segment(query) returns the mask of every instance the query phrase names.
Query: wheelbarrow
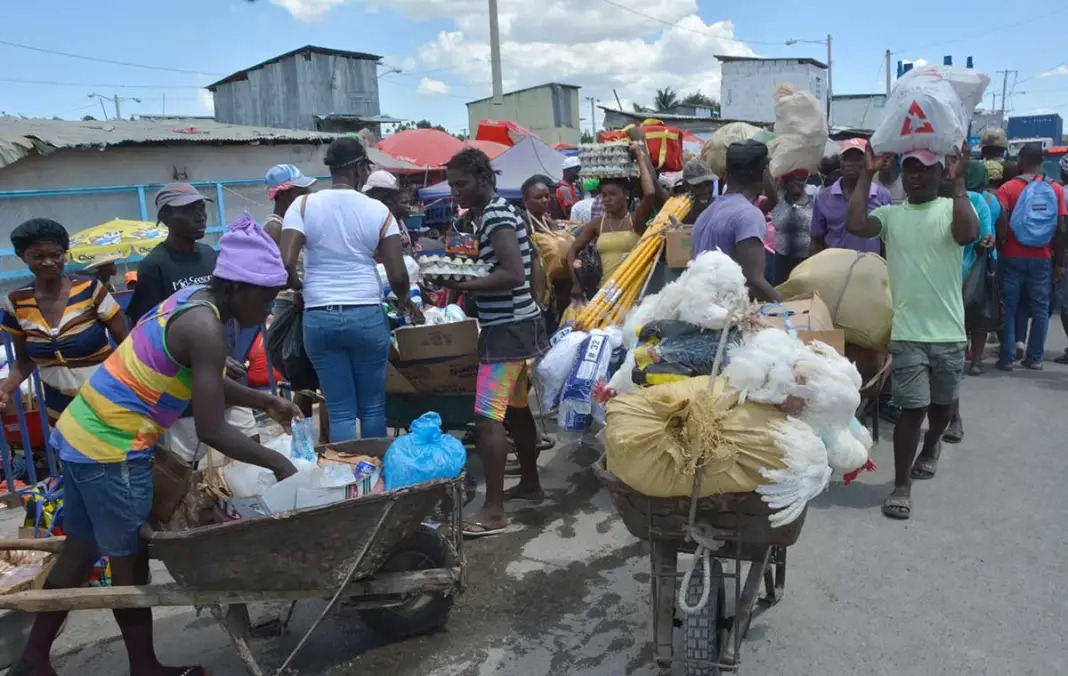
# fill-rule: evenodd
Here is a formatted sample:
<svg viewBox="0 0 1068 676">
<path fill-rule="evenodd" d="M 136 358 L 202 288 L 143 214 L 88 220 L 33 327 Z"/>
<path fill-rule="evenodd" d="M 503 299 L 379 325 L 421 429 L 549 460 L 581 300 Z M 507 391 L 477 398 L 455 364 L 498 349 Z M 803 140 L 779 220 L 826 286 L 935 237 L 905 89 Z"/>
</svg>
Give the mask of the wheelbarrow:
<svg viewBox="0 0 1068 676">
<path fill-rule="evenodd" d="M 402 639 L 444 627 L 456 597 L 466 585 L 462 533 L 463 475 L 452 479 L 440 480 L 315 508 L 173 532 L 146 532 L 150 556 L 163 562 L 174 579 L 174 584 L 26 591 L 0 597 L 0 608 L 26 612 L 178 606 L 206 607 L 219 620 L 251 676 L 262 676 L 266 673 L 257 662 L 248 645 L 252 632 L 247 603 L 324 599 L 330 601 L 275 674 L 284 674 L 325 617 L 344 599 L 346 607 L 356 609 L 366 625 L 392 639 Z M 0 541 L 0 549 L 44 549 L 55 552 L 63 545 L 60 538 Z M 366 440 L 330 445 L 339 452 L 381 455 L 383 440 Z M 436 531 L 422 524 L 441 505 L 448 522 Z M 376 454 L 368 442 L 381 446 Z"/>
</svg>

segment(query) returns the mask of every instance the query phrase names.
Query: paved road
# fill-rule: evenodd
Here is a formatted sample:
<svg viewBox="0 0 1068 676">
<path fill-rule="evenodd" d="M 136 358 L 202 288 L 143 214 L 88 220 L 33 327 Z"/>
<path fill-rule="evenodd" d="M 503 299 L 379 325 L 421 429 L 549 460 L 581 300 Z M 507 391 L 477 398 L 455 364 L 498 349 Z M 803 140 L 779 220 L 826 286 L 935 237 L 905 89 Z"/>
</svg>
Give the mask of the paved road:
<svg viewBox="0 0 1068 676">
<path fill-rule="evenodd" d="M 786 600 L 755 619 L 744 652 L 742 673 L 756 676 L 865 675 L 871 676 L 1050 675 L 1064 673 L 1068 662 L 1068 573 L 1066 512 L 1062 498 L 1068 473 L 1068 368 L 1049 364 L 1044 372 L 1005 374 L 994 372 L 965 381 L 963 400 L 966 433 L 964 444 L 946 449 L 937 479 L 914 489 L 914 517 L 906 523 L 889 522 L 877 510 L 890 484 L 891 450 L 885 439 L 874 454 L 881 470 L 848 487 L 836 486 L 812 505 L 802 538 L 791 551 Z M 542 507 L 517 511 L 515 532 L 469 546 L 471 589 L 457 604 L 448 631 L 396 645 L 382 645 L 349 613 L 327 621 L 298 665 L 301 674 L 368 674 L 462 676 L 491 674 L 612 676 L 655 673 L 649 646 L 647 549 L 624 529 L 588 468 L 597 451 L 572 444 L 545 455 L 543 465 L 552 500 Z M 156 628 L 161 656 L 172 663 L 200 661 L 224 675 L 243 673 L 213 621 L 180 610 L 160 617 Z M 124 657 L 107 615 L 85 613 L 75 619 L 61 642 L 60 674 L 125 674 Z M 255 648 L 270 663 L 296 640 L 292 637 L 256 641 Z M 302 608 L 292 629 L 307 627 L 317 608 Z M 1058 353 L 1065 343 L 1058 334 L 1050 343 Z"/>
</svg>

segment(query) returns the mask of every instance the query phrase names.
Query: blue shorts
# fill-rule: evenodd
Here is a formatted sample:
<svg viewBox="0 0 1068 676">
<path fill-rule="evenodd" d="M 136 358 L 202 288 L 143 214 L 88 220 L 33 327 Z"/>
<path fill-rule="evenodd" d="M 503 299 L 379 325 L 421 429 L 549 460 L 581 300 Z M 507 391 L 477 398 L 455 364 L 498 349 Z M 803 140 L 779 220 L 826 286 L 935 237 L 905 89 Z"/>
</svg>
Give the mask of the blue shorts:
<svg viewBox="0 0 1068 676">
<path fill-rule="evenodd" d="M 153 503 L 153 475 L 151 458 L 142 458 L 118 463 L 87 463 L 63 462 L 63 529 L 70 536 L 95 542 L 102 556 L 123 557 L 137 555 L 143 548 L 139 532 L 142 525 L 148 521 Z"/>
</svg>

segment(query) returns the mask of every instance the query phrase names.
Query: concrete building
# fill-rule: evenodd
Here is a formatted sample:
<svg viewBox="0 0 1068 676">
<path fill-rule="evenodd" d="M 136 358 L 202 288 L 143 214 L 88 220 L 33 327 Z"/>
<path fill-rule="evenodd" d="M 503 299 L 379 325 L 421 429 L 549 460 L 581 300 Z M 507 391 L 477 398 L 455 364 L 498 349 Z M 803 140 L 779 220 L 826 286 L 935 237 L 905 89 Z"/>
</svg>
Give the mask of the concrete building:
<svg viewBox="0 0 1068 676">
<path fill-rule="evenodd" d="M 561 83 L 548 83 L 504 94 L 502 105 L 494 105 L 491 97 L 467 103 L 470 134 L 474 134 L 481 120 L 487 119 L 511 121 L 531 131 L 547 144 L 562 143 L 576 145 L 580 143 L 581 137 L 579 95 L 579 87 Z"/>
<path fill-rule="evenodd" d="M 854 95 L 832 95 L 831 109 L 834 127 L 839 128 L 874 131 L 883 120 L 887 98 L 886 94 L 856 94 Z"/>
<path fill-rule="evenodd" d="M 806 90 L 812 93 L 826 110 L 827 96 L 827 66 L 818 60 L 807 58 L 758 58 L 720 55 L 715 57 L 721 62 L 721 86 L 720 101 L 722 118 L 755 122 L 773 123 L 775 119 L 773 93 L 778 84 L 788 84 L 800 90 Z"/>
<path fill-rule="evenodd" d="M 215 119 L 224 123 L 299 130 L 325 131 L 342 133 L 370 129 L 377 139 L 381 139 L 381 124 L 403 121 L 381 115 L 377 71 L 381 57 L 371 54 L 318 47 L 309 45 L 286 53 L 230 75 L 207 86 L 213 95 Z"/>
<path fill-rule="evenodd" d="M 24 267 L 8 247 L 10 232 L 21 222 L 34 217 L 51 218 L 63 224 L 71 233 L 117 218 L 155 221 L 154 194 L 160 185 L 174 181 L 191 182 L 215 202 L 209 209 L 210 242 L 215 240 L 223 225 L 247 210 L 260 222 L 271 212 L 264 185 L 264 174 L 271 165 L 282 163 L 294 164 L 310 176 L 326 176 L 323 158 L 324 146 L 336 135 L 323 132 L 229 125 L 207 120 L 70 121 L 0 117 L 0 248 L 0 279 L 26 273 Z M 369 147 L 369 156 L 380 166 L 402 172 L 421 170 Z"/>
</svg>

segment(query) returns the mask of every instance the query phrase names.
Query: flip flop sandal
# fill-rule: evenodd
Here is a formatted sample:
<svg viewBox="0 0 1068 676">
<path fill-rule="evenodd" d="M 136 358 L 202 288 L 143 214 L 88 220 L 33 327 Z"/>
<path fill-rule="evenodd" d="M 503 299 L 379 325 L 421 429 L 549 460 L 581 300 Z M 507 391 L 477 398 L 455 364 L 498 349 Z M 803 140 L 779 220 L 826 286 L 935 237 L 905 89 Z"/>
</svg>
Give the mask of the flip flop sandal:
<svg viewBox="0 0 1068 676">
<path fill-rule="evenodd" d="M 978 376 L 984 374 L 985 370 L 981 365 L 977 364 L 973 364 L 969 367 L 968 374 L 972 376 Z"/>
<path fill-rule="evenodd" d="M 463 536 L 467 538 L 482 538 L 501 534 L 507 531 L 508 525 L 493 527 L 487 525 L 481 522 L 465 522 L 462 527 Z M 481 530 L 470 530 L 476 528 Z"/>
<path fill-rule="evenodd" d="M 952 444 L 957 444 L 962 442 L 964 433 L 962 425 L 955 428 L 951 425 L 942 436 L 942 441 Z"/>
<path fill-rule="evenodd" d="M 906 520 L 910 518 L 911 504 L 911 498 L 903 496 L 896 496 L 890 495 L 884 502 L 882 508 L 883 515 L 889 518 L 897 520 Z"/>
<path fill-rule="evenodd" d="M 1068 354 L 1064 354 L 1053 359 L 1053 362 L 1059 364 L 1068 364 Z"/>
<path fill-rule="evenodd" d="M 510 490 L 505 490 L 504 497 L 505 501 L 520 502 L 524 502 L 535 505 L 542 504 L 545 500 L 544 494 L 537 498 L 524 494 L 518 494 L 514 493 Z"/>
<path fill-rule="evenodd" d="M 930 480 L 934 478 L 937 472 L 938 463 L 938 459 L 922 458 L 918 458 L 915 463 L 910 472 L 911 478 L 915 480 Z"/>
<path fill-rule="evenodd" d="M 556 439 L 549 435 L 541 435 L 541 436 L 536 446 L 536 450 L 540 451 L 544 451 L 553 448 L 556 444 Z"/>
</svg>

